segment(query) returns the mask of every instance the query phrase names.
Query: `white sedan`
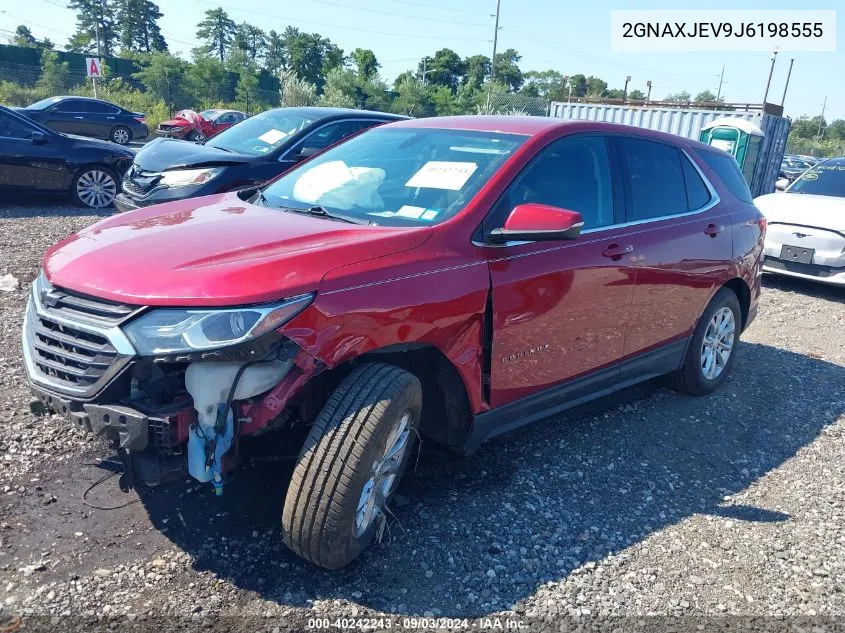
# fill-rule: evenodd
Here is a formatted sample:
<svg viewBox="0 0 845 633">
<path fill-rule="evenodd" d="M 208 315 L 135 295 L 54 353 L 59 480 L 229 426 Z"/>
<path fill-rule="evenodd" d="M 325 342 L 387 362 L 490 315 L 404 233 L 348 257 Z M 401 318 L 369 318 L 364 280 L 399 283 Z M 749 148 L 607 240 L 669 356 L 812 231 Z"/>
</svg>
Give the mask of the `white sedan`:
<svg viewBox="0 0 845 633">
<path fill-rule="evenodd" d="M 845 287 L 845 157 L 825 160 L 809 169 L 784 191 L 760 196 L 753 201 L 767 219 L 768 228 L 765 240 L 764 272 L 802 278 L 824 283 Z"/>
</svg>

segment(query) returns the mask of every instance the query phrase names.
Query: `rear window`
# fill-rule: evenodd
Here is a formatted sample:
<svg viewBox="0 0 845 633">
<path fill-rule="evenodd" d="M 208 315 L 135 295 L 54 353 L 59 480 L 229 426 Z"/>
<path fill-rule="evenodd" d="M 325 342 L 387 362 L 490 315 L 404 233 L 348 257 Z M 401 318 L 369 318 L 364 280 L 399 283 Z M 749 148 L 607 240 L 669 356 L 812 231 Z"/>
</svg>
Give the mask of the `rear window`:
<svg viewBox="0 0 845 633">
<path fill-rule="evenodd" d="M 665 217 L 689 211 L 685 181 L 680 153 L 675 147 L 658 142 L 643 139 L 621 138 L 619 142 L 624 167 L 629 199 L 627 207 L 626 221 L 634 221 Z"/>
<path fill-rule="evenodd" d="M 752 197 L 747 183 L 734 157 L 727 155 L 719 154 L 715 152 L 699 150 L 697 153 L 737 199 L 747 203 L 752 203 Z"/>
</svg>

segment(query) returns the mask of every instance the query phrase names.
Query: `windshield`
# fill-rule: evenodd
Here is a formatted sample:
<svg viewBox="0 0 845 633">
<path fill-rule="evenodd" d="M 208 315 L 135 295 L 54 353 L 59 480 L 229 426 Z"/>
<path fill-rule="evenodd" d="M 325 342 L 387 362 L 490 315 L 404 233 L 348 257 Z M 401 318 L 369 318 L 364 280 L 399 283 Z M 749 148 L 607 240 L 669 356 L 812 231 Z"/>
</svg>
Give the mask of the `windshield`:
<svg viewBox="0 0 845 633">
<path fill-rule="evenodd" d="M 223 131 L 207 141 L 205 145 L 238 153 L 258 156 L 269 153 L 278 147 L 290 136 L 300 131 L 314 121 L 314 119 L 282 110 L 270 110 L 252 117 Z"/>
<path fill-rule="evenodd" d="M 291 171 L 264 190 L 262 199 L 267 206 L 296 208 L 323 207 L 330 213 L 336 213 L 368 223 L 392 226 L 409 226 L 439 223 L 458 213 L 499 167 L 526 140 L 525 136 L 499 133 L 437 129 L 382 128 L 371 130 L 344 143 Z"/>
<path fill-rule="evenodd" d="M 216 109 L 212 109 L 210 110 L 206 110 L 199 113 L 202 118 L 207 121 L 211 121 L 220 111 Z"/>
<path fill-rule="evenodd" d="M 27 109 L 34 110 L 42 110 L 47 108 L 61 100 L 61 97 L 51 97 L 36 102 L 28 106 L 27 105 Z"/>
<path fill-rule="evenodd" d="M 811 194 L 824 196 L 845 197 L 845 161 L 822 163 L 814 166 L 799 177 L 787 191 L 789 193 Z"/>
</svg>

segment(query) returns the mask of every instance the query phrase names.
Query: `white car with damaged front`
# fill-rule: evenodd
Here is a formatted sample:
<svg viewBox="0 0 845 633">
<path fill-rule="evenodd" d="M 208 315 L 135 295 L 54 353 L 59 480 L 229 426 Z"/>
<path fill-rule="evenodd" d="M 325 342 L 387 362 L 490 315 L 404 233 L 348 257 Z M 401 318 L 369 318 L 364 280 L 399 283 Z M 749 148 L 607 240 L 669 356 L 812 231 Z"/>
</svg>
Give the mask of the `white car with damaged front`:
<svg viewBox="0 0 845 633">
<path fill-rule="evenodd" d="M 758 197 L 753 201 L 767 219 L 768 227 L 765 240 L 764 272 L 800 278 L 845 287 L 845 157 L 825 160 L 809 169 L 784 191 Z"/>
</svg>

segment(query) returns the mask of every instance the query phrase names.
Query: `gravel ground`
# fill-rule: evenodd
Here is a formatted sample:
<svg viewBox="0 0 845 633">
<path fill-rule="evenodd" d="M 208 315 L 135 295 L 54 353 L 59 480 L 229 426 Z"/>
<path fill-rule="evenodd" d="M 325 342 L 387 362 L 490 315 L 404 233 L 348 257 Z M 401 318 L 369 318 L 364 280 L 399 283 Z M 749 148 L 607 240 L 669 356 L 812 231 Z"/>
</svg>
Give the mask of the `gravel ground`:
<svg viewBox="0 0 845 633">
<path fill-rule="evenodd" d="M 286 550 L 277 531 L 290 462 L 259 459 L 239 472 L 221 499 L 188 482 L 156 489 L 136 503 L 113 511 L 91 509 L 79 500 L 85 489 L 108 473 L 94 464 L 109 451 L 57 418 L 32 414 L 20 364 L 19 332 L 26 291 L 45 248 L 66 234 L 98 218 L 59 206 L 0 209 L 0 275 L 10 272 L 23 282 L 19 291 L 0 294 L 0 493 L 0 617 L 45 615 L 89 617 L 87 627 L 165 619 L 171 627 L 211 621 L 204 616 L 231 615 L 227 630 L 276 630 L 313 628 L 310 618 L 378 615 L 463 618 L 510 617 L 536 628 L 557 628 L 567 615 L 599 623 L 626 616 L 702 616 L 712 629 L 715 615 L 845 617 L 845 308 L 845 291 L 766 277 L 759 318 L 746 333 L 729 382 L 711 397 L 689 399 L 650 382 L 485 444 L 475 456 L 461 460 L 425 446 L 406 482 L 382 541 L 345 570 L 332 573 L 309 566 Z M 91 494 L 102 505 L 134 499 L 119 492 L 112 478 Z M 632 618 L 623 630 L 648 625 Z"/>
</svg>

